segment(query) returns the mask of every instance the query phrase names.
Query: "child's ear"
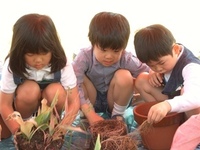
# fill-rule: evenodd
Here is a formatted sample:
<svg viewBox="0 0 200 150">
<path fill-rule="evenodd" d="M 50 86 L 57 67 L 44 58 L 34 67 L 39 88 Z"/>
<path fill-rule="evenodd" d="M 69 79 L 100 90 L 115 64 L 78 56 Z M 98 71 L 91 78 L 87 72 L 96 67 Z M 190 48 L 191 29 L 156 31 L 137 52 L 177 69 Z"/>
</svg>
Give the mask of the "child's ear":
<svg viewBox="0 0 200 150">
<path fill-rule="evenodd" d="M 179 54 L 181 51 L 181 46 L 177 44 L 176 43 L 173 47 L 173 49 L 174 53 L 179 55 Z"/>
</svg>

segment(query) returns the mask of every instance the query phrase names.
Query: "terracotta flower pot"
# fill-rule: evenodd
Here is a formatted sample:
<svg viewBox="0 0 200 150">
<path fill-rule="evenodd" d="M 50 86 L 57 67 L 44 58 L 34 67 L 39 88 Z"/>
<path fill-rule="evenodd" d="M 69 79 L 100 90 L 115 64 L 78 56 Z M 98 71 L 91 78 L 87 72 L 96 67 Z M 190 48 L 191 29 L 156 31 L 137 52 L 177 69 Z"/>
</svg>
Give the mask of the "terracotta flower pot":
<svg viewBox="0 0 200 150">
<path fill-rule="evenodd" d="M 170 149 L 173 138 L 174 135 L 176 130 L 180 125 L 183 121 L 184 116 L 183 113 L 170 113 L 158 123 L 152 125 L 148 131 L 149 132 L 141 132 L 142 143 L 146 149 L 147 148 L 149 150 L 168 150 Z M 151 106 L 157 103 L 158 102 L 146 102 L 148 103 L 143 103 L 138 105 L 133 109 L 134 117 L 135 121 L 140 125 L 147 119 L 147 115 L 149 110 Z"/>
</svg>

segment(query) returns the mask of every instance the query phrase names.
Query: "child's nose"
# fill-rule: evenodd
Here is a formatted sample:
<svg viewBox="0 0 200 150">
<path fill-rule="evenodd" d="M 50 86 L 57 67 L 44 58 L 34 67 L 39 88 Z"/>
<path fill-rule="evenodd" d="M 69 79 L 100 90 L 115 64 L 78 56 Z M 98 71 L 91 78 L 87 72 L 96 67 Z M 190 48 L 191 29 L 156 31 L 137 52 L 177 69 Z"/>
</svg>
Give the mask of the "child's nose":
<svg viewBox="0 0 200 150">
<path fill-rule="evenodd" d="M 112 54 L 110 53 L 108 53 L 104 56 L 107 58 L 112 58 Z"/>
<path fill-rule="evenodd" d="M 155 70 L 158 72 L 159 72 L 163 69 L 159 66 L 155 66 Z"/>
<path fill-rule="evenodd" d="M 42 58 L 40 57 L 35 57 L 34 61 L 35 59 L 35 62 L 41 62 L 42 60 Z"/>
</svg>

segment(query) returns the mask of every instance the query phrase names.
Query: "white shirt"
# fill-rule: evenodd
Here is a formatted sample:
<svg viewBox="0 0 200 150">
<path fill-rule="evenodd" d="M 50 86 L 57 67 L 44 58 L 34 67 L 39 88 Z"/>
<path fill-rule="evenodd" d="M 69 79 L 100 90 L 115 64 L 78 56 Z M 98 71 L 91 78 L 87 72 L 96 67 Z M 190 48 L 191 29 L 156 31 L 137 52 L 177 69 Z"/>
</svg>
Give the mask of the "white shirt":
<svg viewBox="0 0 200 150">
<path fill-rule="evenodd" d="M 1 77 L 3 64 L 1 60 L 0 62 L 0 89 L 1 87 Z"/>
<path fill-rule="evenodd" d="M 5 92 L 6 93 L 14 93 L 16 89 L 17 85 L 14 83 L 13 74 L 13 73 L 8 71 L 8 67 L 9 59 L 7 59 L 5 63 L 3 65 L 2 75 L 1 82 L 1 91 Z M 74 88 L 77 84 L 77 80 L 72 66 L 71 63 L 67 62 L 66 66 L 61 70 L 61 77 L 60 82 L 65 89 L 72 88 Z M 29 79 L 31 79 L 36 81 L 40 81 L 44 79 L 53 79 L 54 77 L 54 73 L 50 74 L 50 67 L 45 67 L 40 70 L 37 70 L 31 67 L 31 68 L 26 71 L 31 75 L 26 77 Z"/>
<path fill-rule="evenodd" d="M 172 99 L 167 100 L 171 106 L 171 112 L 183 112 L 187 111 L 200 107 L 200 95 L 199 97 L 200 89 L 200 65 L 196 63 L 190 63 L 184 67 L 182 71 L 182 76 L 184 81 L 183 84 L 184 85 L 183 89 L 184 91 L 182 95 L 178 96 L 177 96 Z M 182 54 L 181 52 L 180 56 Z"/>
</svg>

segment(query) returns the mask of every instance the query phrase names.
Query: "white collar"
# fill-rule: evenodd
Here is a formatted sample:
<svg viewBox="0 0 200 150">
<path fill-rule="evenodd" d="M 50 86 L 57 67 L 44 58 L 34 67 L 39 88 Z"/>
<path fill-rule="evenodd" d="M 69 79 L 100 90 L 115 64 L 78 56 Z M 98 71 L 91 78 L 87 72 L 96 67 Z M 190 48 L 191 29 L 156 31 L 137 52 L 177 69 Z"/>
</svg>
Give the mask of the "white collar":
<svg viewBox="0 0 200 150">
<path fill-rule="evenodd" d="M 27 68 L 29 69 L 26 69 L 28 73 L 32 72 L 33 71 L 43 71 L 50 72 L 51 71 L 51 67 L 48 65 L 47 65 L 41 69 L 39 70 L 38 70 L 33 67 L 27 65 Z"/>
</svg>

